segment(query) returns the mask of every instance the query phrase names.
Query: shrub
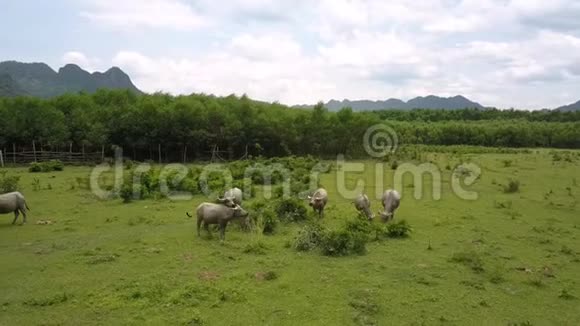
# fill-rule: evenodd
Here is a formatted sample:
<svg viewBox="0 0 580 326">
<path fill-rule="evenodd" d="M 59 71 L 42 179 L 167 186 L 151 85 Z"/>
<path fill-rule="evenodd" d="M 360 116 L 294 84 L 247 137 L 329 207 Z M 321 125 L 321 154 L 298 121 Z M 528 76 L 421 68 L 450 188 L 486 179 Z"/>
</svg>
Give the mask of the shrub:
<svg viewBox="0 0 580 326">
<path fill-rule="evenodd" d="M 386 233 L 388 237 L 395 238 L 400 238 L 407 237 L 408 235 L 412 230 L 412 229 L 408 223 L 404 220 L 399 221 L 387 224 L 387 229 Z"/>
<path fill-rule="evenodd" d="M 17 191 L 19 187 L 19 184 L 20 176 L 8 176 L 6 175 L 6 171 L 0 171 L 0 193 L 6 193 L 10 192 Z"/>
<path fill-rule="evenodd" d="M 320 224 L 316 223 L 308 223 L 300 230 L 294 240 L 293 248 L 298 251 L 309 251 L 314 249 L 318 247 L 325 232 L 324 228 Z"/>
<path fill-rule="evenodd" d="M 272 188 L 272 192 L 273 198 L 282 198 L 283 196 L 284 190 L 282 185 L 277 185 Z"/>
<path fill-rule="evenodd" d="M 294 240 L 293 249 L 300 251 L 309 251 L 319 247 L 323 255 L 332 256 L 343 256 L 355 254 L 364 254 L 366 251 L 366 244 L 373 239 L 378 239 L 380 235 L 384 233 L 383 229 L 366 220 L 358 219 L 353 219 L 347 221 L 342 227 L 336 230 L 329 230 L 324 228 L 316 222 L 312 222 L 304 226 L 298 233 Z"/>
<path fill-rule="evenodd" d="M 64 164 L 59 160 L 49 160 L 51 161 L 39 162 L 34 162 L 30 164 L 29 168 L 29 172 L 35 173 L 40 172 L 62 171 L 64 170 Z"/>
<path fill-rule="evenodd" d="M 353 218 L 355 219 L 350 219 L 346 221 L 344 228 L 349 232 L 359 233 L 364 235 L 367 237 L 367 241 L 374 241 L 378 240 L 386 233 L 384 228 L 382 224 L 376 224 L 366 219 L 358 218 Z"/>
<path fill-rule="evenodd" d="M 291 185 L 291 194 L 294 196 L 298 196 L 304 193 L 307 193 L 309 188 L 309 184 L 308 183 L 296 182 L 292 182 Z"/>
<path fill-rule="evenodd" d="M 298 199 L 292 198 L 279 200 L 276 204 L 275 211 L 280 220 L 291 221 L 302 221 L 307 219 L 307 210 L 303 203 Z"/>
<path fill-rule="evenodd" d="M 503 160 L 502 162 L 505 168 L 506 167 L 511 167 L 513 163 L 513 161 L 511 160 Z"/>
<path fill-rule="evenodd" d="M 275 213 L 270 209 L 265 209 L 262 213 L 260 217 L 261 219 L 261 225 L 262 233 L 266 234 L 270 234 L 274 233 L 276 228 L 278 224 L 278 219 Z"/>
<path fill-rule="evenodd" d="M 391 164 L 391 168 L 392 170 L 396 170 L 397 169 L 399 164 L 398 163 L 395 159 Z"/>
<path fill-rule="evenodd" d="M 329 256 L 345 256 L 351 254 L 364 254 L 366 251 L 366 244 L 369 240 L 365 234 L 358 232 L 352 232 L 345 229 L 332 230 L 325 233 L 320 244 L 321 249 L 323 254 Z"/>
<path fill-rule="evenodd" d="M 121 188 L 119 195 L 123 200 L 124 203 L 128 203 L 132 201 L 133 199 L 133 187 L 129 184 L 124 184 Z"/>
<path fill-rule="evenodd" d="M 37 162 L 33 162 L 32 164 L 31 162 L 28 170 L 32 173 L 42 172 L 42 168 L 41 164 Z"/>
<path fill-rule="evenodd" d="M 506 193 L 515 193 L 519 191 L 520 184 L 519 181 L 515 180 L 509 180 L 508 184 L 503 186 L 503 192 Z"/>
<path fill-rule="evenodd" d="M 48 171 L 63 171 L 64 169 L 64 164 L 59 160 L 50 160 L 52 161 L 48 161 L 46 164 L 50 170 Z"/>
</svg>

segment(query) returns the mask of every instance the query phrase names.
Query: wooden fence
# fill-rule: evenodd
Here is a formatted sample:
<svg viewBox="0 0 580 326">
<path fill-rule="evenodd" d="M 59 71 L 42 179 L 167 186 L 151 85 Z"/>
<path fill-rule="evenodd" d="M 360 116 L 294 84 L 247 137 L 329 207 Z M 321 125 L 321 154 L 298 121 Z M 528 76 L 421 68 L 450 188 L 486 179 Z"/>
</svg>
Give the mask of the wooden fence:
<svg viewBox="0 0 580 326">
<path fill-rule="evenodd" d="M 0 149 L 0 167 L 9 164 L 19 165 L 28 164 L 34 162 L 40 162 L 52 160 L 59 160 L 66 164 L 77 165 L 101 163 L 104 159 L 102 152 L 90 153 L 66 152 L 44 151 L 33 151 L 11 152 L 4 152 Z"/>
<path fill-rule="evenodd" d="M 39 146 L 34 141 L 31 147 L 18 146 L 12 143 L 12 148 L 0 147 L 0 167 L 7 165 L 25 165 L 34 162 L 40 162 L 52 160 L 59 160 L 68 165 L 88 165 L 101 163 L 116 156 L 116 152 L 120 147 L 108 145 L 95 148 L 87 148 L 80 146 L 75 149 L 71 143 L 66 146 L 58 146 L 50 148 Z M 245 149 L 245 154 L 241 157 L 233 157 L 231 152 L 222 150 L 216 145 L 209 149 L 190 148 L 188 152 L 188 145 L 178 146 L 162 146 L 162 144 L 155 144 L 138 147 L 134 146 L 125 149 L 121 149 L 124 159 L 128 159 L 140 162 L 147 161 L 155 162 L 160 164 L 169 162 L 176 163 L 176 162 L 187 163 L 203 161 L 217 162 L 235 159 L 245 159 L 249 157 L 247 145 Z"/>
</svg>

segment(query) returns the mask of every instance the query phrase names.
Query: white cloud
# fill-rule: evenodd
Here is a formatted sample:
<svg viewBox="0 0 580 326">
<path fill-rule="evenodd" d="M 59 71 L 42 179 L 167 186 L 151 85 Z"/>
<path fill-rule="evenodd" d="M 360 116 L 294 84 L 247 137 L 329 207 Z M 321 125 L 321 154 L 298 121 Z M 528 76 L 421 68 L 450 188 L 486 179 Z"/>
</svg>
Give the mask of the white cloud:
<svg viewBox="0 0 580 326">
<path fill-rule="evenodd" d="M 121 1 L 109 0 L 90 0 L 87 2 L 89 9 L 81 11 L 80 15 L 94 22 L 117 28 L 126 29 L 131 29 L 143 27 L 156 28 L 169 28 L 181 30 L 189 30 L 198 28 L 208 22 L 189 5 L 179 0 L 125 0 Z"/>
<path fill-rule="evenodd" d="M 61 59 L 62 64 L 68 64 L 70 63 L 75 64 L 88 71 L 92 72 L 98 69 L 102 61 L 98 58 L 93 57 L 89 57 L 83 53 L 78 51 L 69 51 L 64 54 Z"/>
<path fill-rule="evenodd" d="M 450 96 L 461 94 L 487 105 L 505 107 L 522 105 L 527 107 L 540 108 L 567 97 L 572 101 L 580 82 L 580 41 L 575 31 L 580 31 L 576 13 L 580 14 L 580 2 L 573 0 L 542 1 L 538 0 L 436 0 L 411 2 L 402 0 L 323 0 L 318 2 L 281 0 L 231 0 L 227 4 L 208 0 L 189 1 L 181 0 L 111 1 L 84 0 L 83 16 L 95 23 L 127 30 L 153 30 L 170 33 L 177 29 L 185 32 L 183 40 L 193 39 L 190 47 L 182 42 L 177 46 L 151 53 L 144 47 L 110 50 L 116 54 L 111 62 L 128 71 L 138 86 L 147 91 L 161 90 L 176 93 L 202 92 L 222 95 L 247 93 L 255 98 L 292 104 L 309 103 L 334 98 L 383 99 L 391 97 L 407 98 L 431 94 Z M 77 55 L 76 62 L 83 62 L 83 58 Z M 159 39 L 152 38 L 153 47 Z"/>
<path fill-rule="evenodd" d="M 286 58 L 290 60 L 301 55 L 301 45 L 288 35 L 282 34 L 276 34 L 252 35 L 246 33 L 235 37 L 231 40 L 230 49 L 234 53 L 238 53 L 250 59 L 263 60 L 282 58 Z"/>
</svg>

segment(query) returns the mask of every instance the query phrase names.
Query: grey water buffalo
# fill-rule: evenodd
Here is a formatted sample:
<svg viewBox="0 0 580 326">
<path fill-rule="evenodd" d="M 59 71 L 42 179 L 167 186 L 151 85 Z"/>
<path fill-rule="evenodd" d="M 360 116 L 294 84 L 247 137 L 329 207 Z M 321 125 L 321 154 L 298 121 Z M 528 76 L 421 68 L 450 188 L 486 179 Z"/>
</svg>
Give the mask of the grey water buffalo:
<svg viewBox="0 0 580 326">
<path fill-rule="evenodd" d="M 209 233 L 209 224 L 215 224 L 219 225 L 220 231 L 220 239 L 225 239 L 225 232 L 228 222 L 234 219 L 248 216 L 248 212 L 244 210 L 241 206 L 237 205 L 230 207 L 221 204 L 209 203 L 206 202 L 199 205 L 196 210 L 197 218 L 197 232 L 199 237 L 201 235 L 200 230 L 202 223 L 204 227 Z M 185 213 L 190 217 L 192 217 L 189 213 Z"/>
<path fill-rule="evenodd" d="M 226 198 L 231 199 L 235 205 L 240 205 L 242 204 L 243 193 L 242 195 L 242 190 L 236 187 L 235 187 L 231 189 L 227 191 L 226 191 L 223 197 Z"/>
<path fill-rule="evenodd" d="M 228 207 L 235 207 L 236 205 L 233 198 L 227 197 L 223 196 L 225 197 L 219 197 L 216 199 L 216 203 L 221 204 Z"/>
<path fill-rule="evenodd" d="M 384 208 L 384 211 L 379 213 L 381 217 L 384 221 L 389 221 L 394 218 L 394 214 L 400 203 L 400 194 L 395 190 L 389 189 L 383 193 L 381 202 Z"/>
<path fill-rule="evenodd" d="M 366 194 L 362 194 L 357 197 L 353 203 L 354 203 L 355 207 L 360 213 L 365 215 L 367 219 L 371 220 L 374 219 L 374 215 L 371 210 L 371 203 L 369 199 Z"/>
<path fill-rule="evenodd" d="M 19 192 L 12 192 L 0 195 L 0 214 L 5 214 L 13 212 L 15 216 L 12 223 L 14 225 L 21 212 L 23 216 L 22 224 L 26 223 L 26 214 L 27 210 L 30 210 L 23 195 Z"/>
<path fill-rule="evenodd" d="M 318 212 L 320 218 L 321 217 L 322 217 L 325 206 L 328 200 L 328 195 L 326 190 L 322 188 L 317 189 L 312 196 L 308 196 L 309 201 L 309 206 L 311 206 L 315 212 Z"/>
</svg>

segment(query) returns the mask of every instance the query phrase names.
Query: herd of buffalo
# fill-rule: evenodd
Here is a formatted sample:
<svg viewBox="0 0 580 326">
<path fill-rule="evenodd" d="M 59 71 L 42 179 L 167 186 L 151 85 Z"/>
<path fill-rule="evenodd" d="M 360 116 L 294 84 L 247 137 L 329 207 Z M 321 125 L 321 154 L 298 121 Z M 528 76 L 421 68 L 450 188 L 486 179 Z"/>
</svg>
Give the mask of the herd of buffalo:
<svg viewBox="0 0 580 326">
<path fill-rule="evenodd" d="M 222 241 L 225 237 L 225 230 L 229 221 L 238 218 L 244 218 L 248 216 L 248 212 L 242 208 L 242 191 L 238 188 L 234 188 L 225 192 L 224 196 L 217 199 L 217 203 L 204 202 L 199 205 L 196 210 L 197 220 L 197 232 L 199 237 L 202 225 L 209 232 L 209 224 L 218 224 Z M 399 206 L 401 195 L 395 190 L 389 189 L 382 194 L 381 203 L 384 208 L 379 214 L 382 220 L 386 222 L 393 219 L 395 211 Z M 311 196 L 308 196 L 309 204 L 321 219 L 325 207 L 328 201 L 328 194 L 325 189 L 321 188 L 314 192 Z M 371 203 L 367 195 L 361 193 L 354 201 L 355 208 L 369 220 L 374 219 L 374 215 L 371 210 Z M 187 216 L 191 217 L 193 216 L 186 212 Z"/>
<path fill-rule="evenodd" d="M 216 203 L 205 202 L 200 204 L 196 209 L 197 221 L 197 232 L 200 236 L 200 229 L 202 225 L 209 233 L 209 224 L 216 224 L 219 226 L 221 239 L 225 239 L 225 232 L 228 222 L 237 218 L 247 218 L 248 212 L 241 207 L 243 195 L 239 188 L 234 188 L 225 192 L 224 196 L 218 198 Z M 5 214 L 13 212 L 15 216 L 12 224 L 14 224 L 18 218 L 21 212 L 23 216 L 22 224 L 26 223 L 26 213 L 29 208 L 23 195 L 19 192 L 12 192 L 0 195 L 0 214 Z M 384 222 L 393 220 L 395 211 L 399 206 L 400 200 L 400 194 L 395 190 L 388 189 L 382 196 L 381 203 L 384 209 L 379 215 Z M 321 188 L 314 192 L 311 196 L 308 196 L 309 204 L 321 219 L 325 207 L 328 201 L 328 194 L 325 189 Z M 369 199 L 365 194 L 361 194 L 354 201 L 355 208 L 363 215 L 370 220 L 374 219 L 374 215 L 371 210 L 371 203 Z M 190 217 L 192 217 L 189 213 L 185 213 Z"/>
</svg>

